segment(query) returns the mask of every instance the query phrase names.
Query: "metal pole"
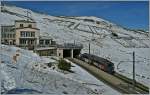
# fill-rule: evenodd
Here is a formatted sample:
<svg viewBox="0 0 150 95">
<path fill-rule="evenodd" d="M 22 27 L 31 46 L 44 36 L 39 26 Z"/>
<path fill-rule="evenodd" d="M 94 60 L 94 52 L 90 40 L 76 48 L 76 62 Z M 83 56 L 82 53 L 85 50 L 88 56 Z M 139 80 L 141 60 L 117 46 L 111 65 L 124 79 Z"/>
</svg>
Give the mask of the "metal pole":
<svg viewBox="0 0 150 95">
<path fill-rule="evenodd" d="M 90 41 L 89 43 L 89 57 L 90 55 Z M 91 64 L 90 59 L 91 59 L 90 57 L 88 63 Z"/>
<path fill-rule="evenodd" d="M 89 43 L 89 55 L 90 53 L 90 41 Z"/>
<path fill-rule="evenodd" d="M 74 46 L 76 43 L 74 39 L 74 41 Z"/>
<path fill-rule="evenodd" d="M 133 52 L 133 84 L 135 90 L 135 52 Z"/>
</svg>

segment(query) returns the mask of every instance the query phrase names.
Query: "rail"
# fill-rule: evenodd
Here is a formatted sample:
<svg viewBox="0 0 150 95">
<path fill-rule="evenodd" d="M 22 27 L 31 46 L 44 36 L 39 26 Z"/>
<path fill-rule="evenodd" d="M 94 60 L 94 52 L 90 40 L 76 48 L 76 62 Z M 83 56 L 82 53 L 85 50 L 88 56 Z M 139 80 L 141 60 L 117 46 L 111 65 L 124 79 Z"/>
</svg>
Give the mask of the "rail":
<svg viewBox="0 0 150 95">
<path fill-rule="evenodd" d="M 107 73 L 99 69 L 94 66 L 82 61 L 78 59 L 72 58 L 68 58 L 68 60 L 69 60 L 80 66 L 86 70 L 100 80 L 109 85 L 113 88 L 120 92 L 124 94 L 149 94 L 149 92 L 148 87 L 144 86 L 137 82 L 136 81 L 137 85 L 136 83 L 135 87 L 133 87 L 132 82 L 132 80 L 124 76 L 117 73 L 113 75 Z"/>
</svg>

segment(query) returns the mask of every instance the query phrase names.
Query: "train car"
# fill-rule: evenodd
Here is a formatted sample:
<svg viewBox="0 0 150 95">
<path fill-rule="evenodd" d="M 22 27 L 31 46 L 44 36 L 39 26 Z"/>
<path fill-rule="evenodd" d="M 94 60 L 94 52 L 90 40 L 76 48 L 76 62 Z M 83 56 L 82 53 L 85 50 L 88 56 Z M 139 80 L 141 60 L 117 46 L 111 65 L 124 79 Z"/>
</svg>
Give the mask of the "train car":
<svg viewBox="0 0 150 95">
<path fill-rule="evenodd" d="M 115 72 L 114 69 L 114 64 L 106 59 L 102 58 L 103 57 L 98 57 L 98 56 L 86 53 L 82 54 L 79 56 L 79 59 L 86 62 L 90 64 L 92 64 L 102 70 L 111 74 L 113 74 Z"/>
</svg>

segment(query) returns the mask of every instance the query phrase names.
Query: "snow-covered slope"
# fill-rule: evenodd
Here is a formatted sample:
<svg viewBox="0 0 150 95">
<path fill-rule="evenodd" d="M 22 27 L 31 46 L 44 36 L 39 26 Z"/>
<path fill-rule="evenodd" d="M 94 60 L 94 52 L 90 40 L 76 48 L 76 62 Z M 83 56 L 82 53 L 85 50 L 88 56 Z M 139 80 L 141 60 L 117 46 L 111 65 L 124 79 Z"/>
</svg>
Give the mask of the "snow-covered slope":
<svg viewBox="0 0 150 95">
<path fill-rule="evenodd" d="M 136 80 L 146 85 L 148 85 L 150 73 L 149 67 L 150 63 L 150 39 L 147 33 L 140 31 L 128 30 L 121 27 L 115 24 L 97 17 L 68 17 L 62 16 L 56 17 L 48 15 L 41 14 L 33 12 L 30 9 L 30 18 L 37 22 L 37 26 L 40 30 L 41 35 L 42 34 L 46 34 L 47 33 L 51 35 L 58 43 L 71 42 L 82 43 L 84 46 L 82 52 L 88 52 L 88 47 L 89 41 L 91 44 L 91 53 L 95 54 L 102 57 L 106 58 L 111 61 L 115 64 L 115 70 L 120 73 L 127 76 L 128 77 L 132 78 L 132 52 L 135 51 L 136 67 Z M 26 16 L 26 9 L 20 8 L 13 6 L 5 6 L 4 9 L 10 12 L 0 13 L 0 23 L 2 24 L 9 25 L 14 23 L 14 20 L 19 19 L 27 19 Z M 11 14 L 14 13 L 16 14 Z"/>
<path fill-rule="evenodd" d="M 48 94 L 59 94 L 57 95 L 64 94 L 97 94 L 107 94 L 115 93 L 116 95 L 121 93 L 114 90 L 98 80 L 90 74 L 78 66 L 73 64 L 72 70 L 75 73 L 71 73 L 65 74 L 61 72 L 56 68 L 54 70 L 54 64 L 52 67 L 48 67 L 45 63 L 53 62 L 55 61 L 49 58 L 41 57 L 40 57 L 36 54 L 30 51 L 26 50 L 25 50 L 11 46 L 1 45 L 1 53 L 0 51 L 1 58 L 1 62 L 0 67 L 1 71 L 0 75 L 1 77 L 1 93 L 14 94 L 24 93 L 25 94 L 29 93 L 30 94 L 34 93 L 35 94 L 39 93 Z M 17 53 L 18 54 L 20 55 L 15 59 L 14 57 Z M 84 79 L 83 77 L 84 74 Z"/>
</svg>

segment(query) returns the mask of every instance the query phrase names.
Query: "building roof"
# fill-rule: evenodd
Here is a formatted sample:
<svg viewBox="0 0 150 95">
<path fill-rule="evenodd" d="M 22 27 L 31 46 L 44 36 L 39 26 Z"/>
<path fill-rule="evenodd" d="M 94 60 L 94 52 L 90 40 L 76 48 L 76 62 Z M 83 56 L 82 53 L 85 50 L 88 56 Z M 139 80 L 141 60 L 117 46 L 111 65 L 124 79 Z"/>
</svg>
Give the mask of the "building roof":
<svg viewBox="0 0 150 95">
<path fill-rule="evenodd" d="M 1 25 L 1 27 L 15 27 L 15 25 Z"/>
<path fill-rule="evenodd" d="M 15 22 L 20 22 L 31 23 L 37 23 L 35 21 L 23 20 L 15 20 Z"/>
<path fill-rule="evenodd" d="M 29 28 L 32 29 L 39 30 L 41 29 L 30 27 L 21 27 L 23 28 L 19 27 L 21 28 L 14 28 L 17 29 L 22 29 Z"/>
<path fill-rule="evenodd" d="M 114 64 L 112 62 L 108 60 L 98 56 L 91 54 L 85 53 L 81 55 L 85 57 L 86 57 L 95 61 L 102 64 Z"/>
<path fill-rule="evenodd" d="M 42 35 L 41 34 L 39 38 L 42 39 L 52 39 L 52 37 L 48 35 L 49 36 Z"/>
</svg>

